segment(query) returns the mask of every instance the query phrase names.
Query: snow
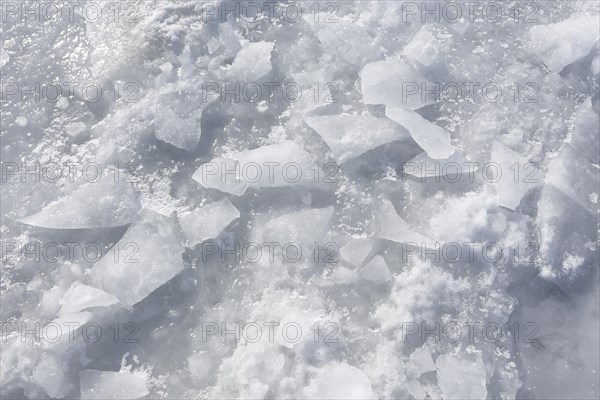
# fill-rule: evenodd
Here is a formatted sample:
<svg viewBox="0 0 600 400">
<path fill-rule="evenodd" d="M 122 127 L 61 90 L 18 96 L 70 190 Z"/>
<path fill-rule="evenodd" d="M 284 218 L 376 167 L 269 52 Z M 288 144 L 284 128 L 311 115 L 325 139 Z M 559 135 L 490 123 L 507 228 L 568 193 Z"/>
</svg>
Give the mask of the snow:
<svg viewBox="0 0 600 400">
<path fill-rule="evenodd" d="M 81 371 L 79 375 L 80 381 L 81 399 L 134 399 L 144 397 L 150 393 L 143 378 L 134 374 L 126 372 L 103 371 L 97 370 L 90 369 Z"/>
<path fill-rule="evenodd" d="M 196 208 L 190 212 L 186 212 L 179 216 L 179 222 L 182 230 L 188 241 L 194 245 L 219 236 L 227 227 L 232 222 L 240 217 L 240 213 L 231 203 L 226 197 L 220 201 Z"/>
</svg>

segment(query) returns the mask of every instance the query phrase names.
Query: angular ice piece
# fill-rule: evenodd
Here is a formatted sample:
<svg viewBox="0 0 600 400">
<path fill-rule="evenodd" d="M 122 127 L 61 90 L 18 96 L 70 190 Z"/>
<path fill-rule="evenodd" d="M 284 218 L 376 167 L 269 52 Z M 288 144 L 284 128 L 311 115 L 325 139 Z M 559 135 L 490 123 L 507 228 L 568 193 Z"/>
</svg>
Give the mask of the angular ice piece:
<svg viewBox="0 0 600 400">
<path fill-rule="evenodd" d="M 74 122 L 70 124 L 65 127 L 65 132 L 70 136 L 75 139 L 79 139 L 85 136 L 86 130 L 86 126 L 84 122 Z"/>
<path fill-rule="evenodd" d="M 424 152 L 419 154 L 409 161 L 403 164 L 403 172 L 410 175 L 423 179 L 445 176 L 451 176 L 448 181 L 452 182 L 471 179 L 469 175 L 476 171 L 478 167 L 475 163 L 471 163 L 466 160 L 462 152 L 456 151 L 447 159 L 439 160 L 432 159 Z"/>
<path fill-rule="evenodd" d="M 581 105 L 575 115 L 575 119 L 571 135 L 570 144 L 585 155 L 592 163 L 596 164 L 600 163 L 600 120 L 598 115 L 593 111 L 591 98 L 588 97 L 585 102 Z"/>
<path fill-rule="evenodd" d="M 136 193 L 130 184 L 122 181 L 115 182 L 113 174 L 109 173 L 95 183 L 91 181 L 78 188 L 68 195 L 45 207 L 38 213 L 19 219 L 19 222 L 29 225 L 53 229 L 78 229 L 107 228 L 127 225 L 135 220 L 140 209 L 140 204 Z"/>
<path fill-rule="evenodd" d="M 73 336 L 66 332 L 66 327 L 72 326 L 68 329 L 77 329 L 91 321 L 93 314 L 87 311 L 84 311 L 72 314 L 65 314 L 58 317 L 51 321 L 47 326 L 43 328 L 42 332 L 47 333 L 50 337 L 42 341 L 43 347 L 56 349 L 62 346 L 70 346 L 73 342 Z M 57 339 L 55 332 L 62 332 Z M 92 330 L 89 335 L 93 335 Z"/>
<path fill-rule="evenodd" d="M 528 190 L 542 183 L 542 177 L 538 167 L 528 161 L 528 157 L 524 157 L 497 141 L 493 141 L 491 152 L 491 162 L 497 164 L 499 171 L 497 178 L 493 178 L 496 182 L 498 201 L 498 205 L 513 210 L 518 206 L 522 198 Z"/>
<path fill-rule="evenodd" d="M 240 196 L 244 194 L 248 187 L 247 183 L 243 181 L 237 172 L 239 168 L 237 160 L 233 160 L 228 158 L 219 157 L 201 165 L 194 173 L 192 178 L 204 187 L 218 190 L 222 192 L 232 194 L 236 196 Z"/>
<path fill-rule="evenodd" d="M 271 53 L 274 47 L 274 43 L 268 42 L 257 42 L 253 43 L 249 43 L 240 50 L 230 68 L 229 73 L 233 78 L 241 80 L 243 82 L 254 82 L 267 75 L 272 70 L 271 57 Z"/>
<path fill-rule="evenodd" d="M 115 297 L 103 291 L 83 284 L 76 280 L 69 288 L 59 302 L 61 306 L 59 313 L 59 315 L 71 314 L 79 312 L 88 308 L 94 307 L 109 306 L 118 303 L 118 299 Z"/>
<path fill-rule="evenodd" d="M 399 107 L 386 107 L 386 116 L 406 128 L 412 137 L 417 143 L 427 154 L 430 157 L 434 159 L 446 159 L 454 153 L 455 149 L 451 144 L 449 132 L 422 117 L 418 113 Z"/>
<path fill-rule="evenodd" d="M 201 135 L 201 118 L 204 108 L 218 96 L 212 93 L 197 92 L 186 90 L 174 90 L 169 92 L 160 94 L 157 99 L 155 107 L 154 118 L 155 135 L 157 139 L 164 141 L 176 147 L 189 151 L 194 150 L 198 145 Z"/>
<path fill-rule="evenodd" d="M 340 248 L 340 255 L 342 259 L 350 264 L 356 268 L 362 267 L 367 258 L 370 254 L 372 250 L 373 246 L 372 240 L 368 239 L 356 239 L 352 238 L 350 241 Z"/>
<path fill-rule="evenodd" d="M 381 52 L 375 44 L 373 39 L 365 29 L 357 25 L 354 21 L 350 21 L 342 18 L 333 17 L 327 13 L 320 13 L 313 15 L 311 12 L 310 16 L 305 14 L 304 18 L 311 26 L 326 53 L 330 54 L 334 54 L 354 65 L 362 66 L 366 62 L 374 61 L 381 58 Z M 328 22 L 324 22 L 332 19 L 336 19 L 335 23 Z"/>
<path fill-rule="evenodd" d="M 530 28 L 526 44 L 526 48 L 535 53 L 544 61 L 551 71 L 558 73 L 566 66 L 584 57 L 589 54 L 593 46 L 600 36 L 600 29 L 598 16 L 585 13 L 574 13 L 567 20 L 547 25 L 536 25 Z"/>
<path fill-rule="evenodd" d="M 330 206 L 328 207 L 303 210 L 275 217 L 271 219 L 261 227 L 261 232 L 262 239 L 266 242 L 275 242 L 284 245 L 288 243 L 294 243 L 300 245 L 303 252 L 309 252 L 308 248 L 321 240 L 325 235 L 329 228 L 329 222 L 334 212 L 334 208 Z"/>
<path fill-rule="evenodd" d="M 79 373 L 81 397 L 82 400 L 111 399 L 135 399 L 151 394 L 146 385 L 146 381 L 143 377 L 127 372 L 104 371 L 88 369 L 89 370 L 83 370 Z"/>
<path fill-rule="evenodd" d="M 334 115 L 330 116 L 322 116 L 305 118 L 305 122 L 322 137 L 331 150 L 334 158 L 339 165 L 366 152 L 374 148 L 393 141 L 408 140 L 410 136 L 407 131 L 393 122 L 386 118 L 380 118 L 369 116 L 345 115 Z"/>
<path fill-rule="evenodd" d="M 51 354 L 47 354 L 42 359 L 33 369 L 31 379 L 34 384 L 41 387 L 51 398 L 64 398 L 73 388 L 72 380 L 67 374 L 69 368 L 68 364 L 63 360 Z"/>
<path fill-rule="evenodd" d="M 569 144 L 565 144 L 557 157 L 550 162 L 546 178 L 547 182 L 552 184 L 566 195 L 573 199 L 579 205 L 590 212 L 592 215 L 596 215 L 598 211 L 598 206 L 599 170 L 590 164 L 588 160 L 578 151 Z"/>
<path fill-rule="evenodd" d="M 368 378 L 364 372 L 358 368 L 344 363 L 333 363 L 324 366 L 318 370 L 317 374 L 303 390 L 303 394 L 305 398 L 314 399 L 342 399 L 346 400 L 357 399 L 365 400 L 378 399 L 373 391 Z"/>
<path fill-rule="evenodd" d="M 378 231 L 376 235 L 382 239 L 388 240 L 399 243 L 414 243 L 420 246 L 424 245 L 429 248 L 434 248 L 434 241 L 430 238 L 414 231 L 404 219 L 397 214 L 394 207 L 390 201 L 384 198 L 376 219 Z"/>
<path fill-rule="evenodd" d="M 421 373 L 429 371 L 433 371 L 436 369 L 432 358 L 431 351 L 427 345 L 423 345 L 411 353 L 410 358 L 415 364 Z"/>
<path fill-rule="evenodd" d="M 96 283 L 105 291 L 115 296 L 126 306 L 138 303 L 159 287 L 171 279 L 184 269 L 182 258 L 183 248 L 177 235 L 178 228 L 175 218 L 167 217 L 149 210 L 144 210 L 139 221 L 132 225 L 116 245 L 120 250 L 117 257 L 110 254 L 106 255 L 91 268 L 91 274 Z"/>
<path fill-rule="evenodd" d="M 360 273 L 363 278 L 371 282 L 376 285 L 380 285 L 394 278 L 393 277 L 386 262 L 381 255 L 376 255 L 370 262 L 361 269 Z"/>
<path fill-rule="evenodd" d="M 10 56 L 6 50 L 3 49 L 5 48 L 0 47 L 0 67 L 4 66 L 5 64 L 9 62 L 10 58 Z"/>
<path fill-rule="evenodd" d="M 240 217 L 240 213 L 231 203 L 228 198 L 224 199 L 183 214 L 179 216 L 180 225 L 184 234 L 192 246 L 203 242 L 209 239 L 216 238 L 231 222 Z"/>
<path fill-rule="evenodd" d="M 388 106 L 398 106 L 413 110 L 435 103 L 435 96 L 425 96 L 422 87 L 427 88 L 433 87 L 431 83 L 427 82 L 421 74 L 412 66 L 401 57 L 395 57 L 382 61 L 378 61 L 365 65 L 360 73 L 362 98 L 365 104 L 382 104 Z"/>
<path fill-rule="evenodd" d="M 436 61 L 441 44 L 440 43 L 427 27 L 422 27 L 413 38 L 411 42 L 404 48 L 403 53 L 407 58 L 414 62 L 417 62 L 425 66 L 430 66 Z"/>
<path fill-rule="evenodd" d="M 477 355 L 475 361 L 471 361 L 461 358 L 457 355 L 452 355 L 444 354 L 437 357 L 436 362 L 436 366 L 439 385 L 445 399 L 478 400 L 487 398 L 487 391 L 486 386 L 487 382 L 486 369 L 480 355 Z"/>
</svg>

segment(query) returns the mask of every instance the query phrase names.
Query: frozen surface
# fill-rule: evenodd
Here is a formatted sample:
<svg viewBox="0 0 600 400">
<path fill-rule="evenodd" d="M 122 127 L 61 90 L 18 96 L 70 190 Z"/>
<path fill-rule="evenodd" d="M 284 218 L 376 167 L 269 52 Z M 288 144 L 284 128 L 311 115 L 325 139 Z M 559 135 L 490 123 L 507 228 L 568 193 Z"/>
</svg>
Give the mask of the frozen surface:
<svg viewBox="0 0 600 400">
<path fill-rule="evenodd" d="M 125 372 L 101 371 L 89 369 L 80 372 L 80 387 L 82 399 L 134 399 L 146 396 L 149 392 L 146 386 L 144 379 L 138 376 Z"/>
</svg>

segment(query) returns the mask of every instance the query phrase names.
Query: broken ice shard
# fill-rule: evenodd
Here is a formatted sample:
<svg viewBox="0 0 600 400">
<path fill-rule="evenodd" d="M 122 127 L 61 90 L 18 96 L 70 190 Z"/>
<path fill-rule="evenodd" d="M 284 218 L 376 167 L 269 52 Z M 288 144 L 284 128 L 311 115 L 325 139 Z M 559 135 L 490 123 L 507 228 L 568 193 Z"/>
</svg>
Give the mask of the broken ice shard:
<svg viewBox="0 0 600 400">
<path fill-rule="evenodd" d="M 235 208 L 227 198 L 221 200 L 205 206 L 199 207 L 189 212 L 183 213 L 179 216 L 179 220 L 181 228 L 189 243 L 193 245 L 201 243 L 209 239 L 216 238 L 231 222 L 240 217 L 239 211 Z"/>
<path fill-rule="evenodd" d="M 93 307 L 109 306 L 118 303 L 118 299 L 110 294 L 96 288 L 85 285 L 78 281 L 75 281 L 69 288 L 59 302 L 61 306 L 59 313 L 61 315 L 77 313 L 86 309 Z"/>
<path fill-rule="evenodd" d="M 109 399 L 134 399 L 146 396 L 150 393 L 146 385 L 146 381 L 143 377 L 127 372 L 104 371 L 88 369 L 79 372 L 81 397 L 82 400 Z"/>
<path fill-rule="evenodd" d="M 265 42 L 258 42 L 254 43 L 250 43 L 243 47 L 238 53 L 228 73 L 234 78 L 245 82 L 253 82 L 267 75 L 272 70 L 271 59 L 271 53 L 275 43 Z"/>
</svg>

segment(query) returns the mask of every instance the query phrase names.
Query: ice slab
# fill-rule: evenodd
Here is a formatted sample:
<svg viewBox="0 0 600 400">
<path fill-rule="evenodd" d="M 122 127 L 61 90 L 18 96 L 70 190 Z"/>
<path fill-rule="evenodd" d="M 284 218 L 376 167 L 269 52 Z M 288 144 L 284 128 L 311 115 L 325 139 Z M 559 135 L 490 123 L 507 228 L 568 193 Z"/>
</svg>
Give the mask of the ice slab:
<svg viewBox="0 0 600 400">
<path fill-rule="evenodd" d="M 579 205 L 590 212 L 592 215 L 596 215 L 598 211 L 598 190 L 600 182 L 599 170 L 590 164 L 590 162 L 577 150 L 568 144 L 565 144 L 556 158 L 551 161 L 547 172 L 546 181 L 552 184 L 566 195 L 573 199 Z"/>
<path fill-rule="evenodd" d="M 384 199 L 376 217 L 377 237 L 399 243 L 413 243 L 419 246 L 425 245 L 426 247 L 433 248 L 434 246 L 434 241 L 430 238 L 414 231 L 404 219 L 397 214 L 394 207 L 390 201 L 386 199 Z"/>
<path fill-rule="evenodd" d="M 544 61 L 551 71 L 559 73 L 563 68 L 589 54 L 594 44 L 600 37 L 599 31 L 600 31 L 598 16 L 585 13 L 577 13 L 572 15 L 567 19 L 563 21 L 546 25 L 536 25 L 530 28 L 526 45 L 529 50 L 535 53 Z"/>
<path fill-rule="evenodd" d="M 393 279 L 393 277 L 386 262 L 381 255 L 376 255 L 370 262 L 361 269 L 360 273 L 363 278 L 372 283 L 376 285 L 380 285 Z"/>
<path fill-rule="evenodd" d="M 345 400 L 354 399 L 358 400 L 377 399 L 377 398 L 365 373 L 358 368 L 344 363 L 333 363 L 325 366 L 318 370 L 317 374 L 310 382 L 308 386 L 304 388 L 303 392 L 304 398 L 313 399 L 343 399 Z"/>
<path fill-rule="evenodd" d="M 498 205 L 514 211 L 523 197 L 528 190 L 542 183 L 543 179 L 541 172 L 537 166 L 529 162 L 528 157 L 523 157 L 498 141 L 494 141 L 492 145 L 491 154 L 491 165 L 497 165 L 500 172 L 489 172 L 497 175 L 493 178 L 497 189 Z"/>
<path fill-rule="evenodd" d="M 218 190 L 222 192 L 232 194 L 236 196 L 242 196 L 248 188 L 248 184 L 242 180 L 238 172 L 239 166 L 237 160 L 221 157 L 219 157 L 201 165 L 194 173 L 192 178 L 204 187 Z"/>
<path fill-rule="evenodd" d="M 398 106 L 413 110 L 435 103 L 435 96 L 425 96 L 421 86 L 427 84 L 427 89 L 433 86 L 412 66 L 401 57 L 394 57 L 386 60 L 370 63 L 364 66 L 360 73 L 362 97 L 365 104 L 382 104 L 388 106 Z"/>
<path fill-rule="evenodd" d="M 254 42 L 246 45 L 239 51 L 229 70 L 229 74 L 234 78 L 246 82 L 254 82 L 267 75 L 272 70 L 271 57 L 271 53 L 274 47 L 274 43 L 268 42 Z"/>
<path fill-rule="evenodd" d="M 187 212 L 179 216 L 179 223 L 184 234 L 191 245 L 199 244 L 209 239 L 216 238 L 231 222 L 240 217 L 240 213 L 231 203 L 227 197 L 221 200 L 205 206 L 199 207 L 190 212 Z"/>
<path fill-rule="evenodd" d="M 126 372 L 103 371 L 90 369 L 79 372 L 81 397 L 82 400 L 112 399 L 136 399 L 150 394 L 144 378 L 134 374 Z"/>
<path fill-rule="evenodd" d="M 427 345 L 423 345 L 411 353 L 410 358 L 415 364 L 421 373 L 428 371 L 435 371 L 436 368 L 432 357 L 431 351 Z"/>
<path fill-rule="evenodd" d="M 425 66 L 430 66 L 437 60 L 441 44 L 430 30 L 428 27 L 422 27 L 413 38 L 411 42 L 404 48 L 403 53 L 408 59 L 414 62 L 417 62 Z"/>
<path fill-rule="evenodd" d="M 65 398 L 74 387 L 72 380 L 68 374 L 69 366 L 60 358 L 51 354 L 47 354 L 42 359 L 33 369 L 31 379 L 33 383 L 39 386 L 52 398 Z"/>
<path fill-rule="evenodd" d="M 369 116 L 345 115 L 327 116 L 311 117 L 305 118 L 305 122 L 322 137 L 331 150 L 334 158 L 339 165 L 366 152 L 381 145 L 394 141 L 406 140 L 410 137 L 407 131 L 388 119 Z"/>
<path fill-rule="evenodd" d="M 485 399 L 487 395 L 486 383 L 487 383 L 486 369 L 480 355 L 477 355 L 474 361 L 464 359 L 457 355 L 452 355 L 445 354 L 438 356 L 435 363 L 436 367 L 439 385 L 445 399 L 472 399 L 474 400 Z"/>
<path fill-rule="evenodd" d="M 117 244 L 119 250 L 118 255 L 109 254 L 96 263 L 91 270 L 92 277 L 103 290 L 115 296 L 126 306 L 135 304 L 142 300 L 159 287 L 168 281 L 184 269 L 183 262 L 181 258 L 183 248 L 178 237 L 178 228 L 175 218 L 167 217 L 152 211 L 144 210 L 140 219 L 132 225 Z"/>
<path fill-rule="evenodd" d="M 570 144 L 586 156 L 590 162 L 596 164 L 600 163 L 600 117 L 593 111 L 591 98 L 587 98 L 585 102 L 579 106 L 579 108 L 575 114 L 575 118 L 571 134 Z"/>
<path fill-rule="evenodd" d="M 351 240 L 340 248 L 340 255 L 342 259 L 351 265 L 356 268 L 362 267 L 367 259 L 371 252 L 373 247 L 373 243 L 371 239 L 356 239 L 352 238 Z"/>
<path fill-rule="evenodd" d="M 88 286 L 76 281 L 69 288 L 59 302 L 61 306 L 59 313 L 61 315 L 76 313 L 92 307 L 96 307 L 109 306 L 118 303 L 118 299 L 110 294 L 96 288 Z"/>
<path fill-rule="evenodd" d="M 66 196 L 46 206 L 38 213 L 19 219 L 19 222 L 29 225 L 53 229 L 83 229 L 116 227 L 126 225 L 134 221 L 140 209 L 140 204 L 136 193 L 130 184 L 119 180 L 115 181 L 115 174 L 109 173 L 96 182 L 90 177 L 89 181 Z"/>
<path fill-rule="evenodd" d="M 408 130 L 411 136 L 420 147 L 426 152 L 428 156 L 434 159 L 445 159 L 451 156 L 455 150 L 451 144 L 449 132 L 422 117 L 417 113 L 401 107 L 386 107 L 386 115 L 392 120 L 396 122 Z"/>
<path fill-rule="evenodd" d="M 441 160 L 437 160 L 430 157 L 424 151 L 407 162 L 403 163 L 403 172 L 409 175 L 417 177 L 422 179 L 449 176 L 448 182 L 458 181 L 469 181 L 473 178 L 469 175 L 472 174 L 479 169 L 477 163 L 472 163 L 468 161 L 460 151 L 455 151 L 450 157 Z"/>
</svg>

